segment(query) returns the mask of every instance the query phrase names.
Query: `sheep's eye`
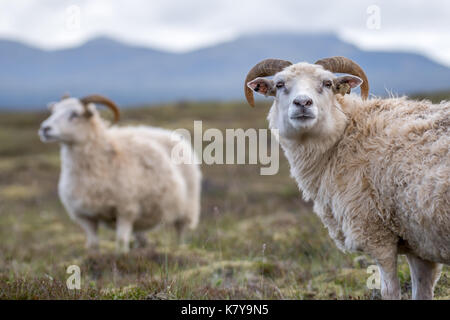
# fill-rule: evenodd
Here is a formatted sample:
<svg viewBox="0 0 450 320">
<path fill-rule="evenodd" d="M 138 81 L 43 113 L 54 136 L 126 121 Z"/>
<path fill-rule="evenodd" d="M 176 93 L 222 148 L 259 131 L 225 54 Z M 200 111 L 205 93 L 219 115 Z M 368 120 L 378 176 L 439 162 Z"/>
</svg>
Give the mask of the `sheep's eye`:
<svg viewBox="0 0 450 320">
<path fill-rule="evenodd" d="M 323 82 L 323 86 L 327 88 L 331 88 L 332 84 L 331 80 L 324 80 Z"/>
<path fill-rule="evenodd" d="M 282 81 L 280 81 L 276 83 L 276 87 L 279 88 L 283 88 L 285 85 L 286 84 Z"/>
<path fill-rule="evenodd" d="M 69 120 L 75 119 L 74 118 L 78 117 L 78 113 L 74 111 L 73 111 L 70 113 Z"/>
</svg>

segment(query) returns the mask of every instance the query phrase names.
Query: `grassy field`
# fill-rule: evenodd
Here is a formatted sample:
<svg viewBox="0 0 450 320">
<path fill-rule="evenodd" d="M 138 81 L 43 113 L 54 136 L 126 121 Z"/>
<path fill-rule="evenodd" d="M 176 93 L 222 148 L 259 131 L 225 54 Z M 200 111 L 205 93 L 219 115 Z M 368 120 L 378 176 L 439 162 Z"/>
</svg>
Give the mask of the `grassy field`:
<svg viewBox="0 0 450 320">
<path fill-rule="evenodd" d="M 45 145 L 38 140 L 37 132 L 40 122 L 47 116 L 47 112 L 37 113 L 0 113 L 0 299 L 276 299 L 380 299 L 379 290 L 367 290 L 367 266 L 373 264 L 369 257 L 344 254 L 337 249 L 309 204 L 302 201 L 294 181 L 289 176 L 288 164 L 282 154 L 279 174 L 272 176 L 260 176 L 259 165 L 202 165 L 204 174 L 201 223 L 196 231 L 188 235 L 186 243 L 180 246 L 176 245 L 174 229 L 164 226 L 148 233 L 149 248 L 136 249 L 127 255 L 116 255 L 114 249 L 114 231 L 101 228 L 101 252 L 97 255 L 87 255 L 84 246 L 84 232 L 69 219 L 57 196 L 57 184 L 60 164 L 58 145 Z M 137 108 L 124 111 L 122 124 L 147 124 L 169 128 L 193 128 L 193 120 L 203 120 L 203 128 L 266 128 L 267 105 L 252 109 L 240 103 L 208 103 L 196 104 L 184 103 L 151 108 Z M 68 290 L 66 286 L 66 267 L 77 264 L 81 268 L 82 290 Z M 405 257 L 400 257 L 399 273 L 404 299 L 410 298 L 410 276 Z M 435 291 L 436 299 L 450 299 L 450 282 L 447 266 Z"/>
</svg>

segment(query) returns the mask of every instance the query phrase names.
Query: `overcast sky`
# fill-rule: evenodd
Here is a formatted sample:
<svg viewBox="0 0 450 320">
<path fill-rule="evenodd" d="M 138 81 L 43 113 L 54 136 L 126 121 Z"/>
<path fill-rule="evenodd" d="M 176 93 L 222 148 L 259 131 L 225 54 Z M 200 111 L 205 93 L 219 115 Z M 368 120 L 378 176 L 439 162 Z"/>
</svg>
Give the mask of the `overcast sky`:
<svg viewBox="0 0 450 320">
<path fill-rule="evenodd" d="M 136 44 L 173 51 L 186 51 L 233 39 L 243 34 L 256 32 L 279 31 L 303 32 L 314 31 L 331 31 L 337 33 L 339 37 L 366 49 L 394 50 L 398 49 L 419 52 L 450 66 L 450 1 L 438 0 L 381 1 L 369 0 L 312 1 L 288 0 L 142 0 L 1 0 L 0 5 L 0 37 L 18 40 L 47 49 L 53 49 L 75 46 L 94 36 L 108 35 L 128 43 Z"/>
</svg>

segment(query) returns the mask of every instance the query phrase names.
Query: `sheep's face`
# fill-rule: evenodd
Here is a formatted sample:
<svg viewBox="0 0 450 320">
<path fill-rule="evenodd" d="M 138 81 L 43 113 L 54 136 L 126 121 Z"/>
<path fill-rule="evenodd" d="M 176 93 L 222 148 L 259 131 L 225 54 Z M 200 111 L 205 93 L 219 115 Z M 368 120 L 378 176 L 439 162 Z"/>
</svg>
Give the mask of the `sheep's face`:
<svg viewBox="0 0 450 320">
<path fill-rule="evenodd" d="M 40 139 L 44 142 L 51 142 L 74 143 L 81 142 L 85 140 L 90 132 L 92 123 L 91 123 L 90 119 L 96 111 L 94 106 L 91 104 L 87 109 L 82 105 L 78 99 L 72 98 L 68 98 L 56 103 L 50 104 L 49 108 L 51 112 L 50 117 L 45 120 L 41 125 L 39 132 Z"/>
<path fill-rule="evenodd" d="M 275 97 L 275 104 L 269 116 L 271 127 L 279 129 L 280 135 L 290 139 L 294 139 L 307 133 L 322 133 L 327 131 L 327 128 L 333 125 L 337 102 L 335 95 L 335 89 L 338 84 L 348 83 L 350 89 L 360 85 L 363 80 L 354 76 L 349 76 L 337 77 L 331 72 L 324 70 L 322 66 L 305 63 L 299 63 L 288 67 L 282 71 L 274 75 L 272 80 L 264 78 L 258 78 L 248 83 L 248 86 L 256 92 L 265 95 L 270 95 Z"/>
</svg>

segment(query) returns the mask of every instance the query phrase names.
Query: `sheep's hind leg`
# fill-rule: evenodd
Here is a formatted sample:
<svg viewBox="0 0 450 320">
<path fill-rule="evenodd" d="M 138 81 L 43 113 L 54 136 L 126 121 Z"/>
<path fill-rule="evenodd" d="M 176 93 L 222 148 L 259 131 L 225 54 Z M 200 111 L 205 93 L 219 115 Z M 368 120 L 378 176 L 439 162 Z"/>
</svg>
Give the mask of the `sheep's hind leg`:
<svg viewBox="0 0 450 320">
<path fill-rule="evenodd" d="M 136 243 L 136 247 L 139 248 L 143 248 L 147 247 L 148 243 L 148 241 L 145 232 L 141 232 L 143 231 L 139 232 L 134 232 L 134 235 Z"/>
<path fill-rule="evenodd" d="M 98 230 L 98 221 L 96 220 L 91 219 L 78 216 L 77 216 L 76 220 L 77 222 L 82 228 L 85 231 L 87 239 L 86 243 L 86 247 L 88 251 L 94 253 L 98 251 L 99 247 L 99 240 L 97 232 Z"/>
<path fill-rule="evenodd" d="M 133 226 L 133 221 L 130 219 L 119 217 L 117 221 L 116 232 L 116 248 L 119 253 L 128 253 L 130 249 L 130 244 Z"/>
<path fill-rule="evenodd" d="M 405 256 L 407 256 L 408 263 L 410 267 L 412 282 L 412 298 L 415 300 L 431 300 L 433 296 L 434 287 L 440 276 L 442 268 L 442 264 L 424 260 L 413 254 L 409 253 Z"/>
<path fill-rule="evenodd" d="M 185 239 L 186 221 L 182 220 L 177 220 L 174 224 L 174 225 L 176 232 L 177 240 L 177 244 L 180 245 L 185 243 Z"/>
</svg>

